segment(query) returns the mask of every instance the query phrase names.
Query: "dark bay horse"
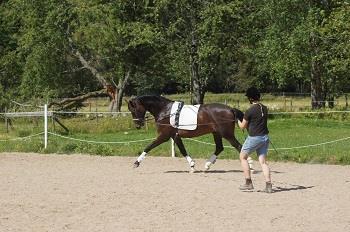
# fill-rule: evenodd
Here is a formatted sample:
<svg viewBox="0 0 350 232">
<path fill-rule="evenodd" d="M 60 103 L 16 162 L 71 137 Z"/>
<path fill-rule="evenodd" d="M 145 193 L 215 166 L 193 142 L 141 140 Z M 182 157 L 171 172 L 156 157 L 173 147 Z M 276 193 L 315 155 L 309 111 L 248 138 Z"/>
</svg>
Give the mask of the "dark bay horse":
<svg viewBox="0 0 350 232">
<path fill-rule="evenodd" d="M 201 105 L 198 111 L 197 124 L 197 128 L 194 130 L 182 130 L 171 126 L 170 123 L 171 109 L 174 102 L 161 96 L 142 96 L 134 98 L 128 101 L 128 108 L 138 129 L 144 125 L 146 110 L 153 116 L 157 127 L 158 137 L 150 144 L 145 148 L 143 152 L 134 163 L 134 167 L 138 167 L 149 151 L 172 138 L 178 147 L 183 156 L 186 158 L 190 166 L 192 173 L 194 170 L 195 163 L 187 152 L 184 146 L 181 138 L 188 138 L 200 136 L 205 134 L 212 133 L 215 141 L 216 147 L 214 154 L 208 159 L 205 165 L 205 169 L 208 170 L 213 163 L 215 163 L 217 157 L 223 150 L 222 138 L 226 138 L 233 147 L 235 147 L 239 153 L 241 149 L 241 145 L 234 135 L 235 122 L 238 118 L 241 122 L 243 118 L 243 113 L 239 110 L 219 103 L 207 104 Z"/>
</svg>

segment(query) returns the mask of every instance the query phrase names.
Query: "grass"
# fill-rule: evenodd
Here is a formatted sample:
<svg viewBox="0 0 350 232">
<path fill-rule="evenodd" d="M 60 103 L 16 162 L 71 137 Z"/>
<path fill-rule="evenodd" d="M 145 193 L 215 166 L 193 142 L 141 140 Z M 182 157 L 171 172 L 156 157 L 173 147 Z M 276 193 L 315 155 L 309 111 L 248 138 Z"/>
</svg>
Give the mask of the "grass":
<svg viewBox="0 0 350 232">
<path fill-rule="evenodd" d="M 287 148 L 306 145 L 322 143 L 348 137 L 350 136 L 350 123 L 348 116 L 330 115 L 300 115 L 274 116 L 269 119 L 270 138 L 275 148 Z M 93 118 L 81 117 L 60 119 L 70 129 L 70 133 L 66 134 L 57 124 L 49 123 L 49 130 L 59 134 L 75 138 L 96 141 L 127 141 L 148 139 L 156 137 L 156 133 L 154 123 L 148 123 L 147 129 L 135 130 L 130 116 L 124 117 L 118 117 Z M 107 156 L 113 155 L 126 156 L 136 156 L 142 152 L 145 147 L 150 141 L 134 143 L 118 144 L 92 144 L 81 142 L 73 141 L 50 135 L 48 148 L 44 149 L 42 136 L 19 142 L 18 141 L 0 142 L 0 152 L 11 151 L 25 152 L 56 153 L 68 154 L 75 153 L 83 153 Z M 276 161 L 290 161 L 304 163 L 316 163 L 339 164 L 350 165 L 350 144 L 349 140 L 343 140 L 335 143 L 307 148 L 275 151 L 270 145 L 269 159 Z M 18 119 L 13 123 L 16 128 L 9 133 L 5 133 L 3 126 L 0 126 L 0 140 L 31 135 L 42 131 L 42 120 L 36 121 L 25 119 Z M 189 153 L 195 158 L 208 158 L 214 150 L 215 146 L 201 144 L 194 141 L 184 139 L 184 143 Z M 171 156 L 171 149 L 170 141 L 161 145 L 150 152 L 151 156 Z M 238 159 L 238 152 L 230 148 L 226 148 L 219 157 L 227 159 Z M 213 143 L 212 135 L 207 135 L 195 139 L 209 143 Z M 237 140 L 243 142 L 247 134 L 236 129 Z M 228 142 L 224 141 L 224 146 L 229 146 Z M 178 150 L 176 150 L 178 156 L 181 156 Z"/>
</svg>

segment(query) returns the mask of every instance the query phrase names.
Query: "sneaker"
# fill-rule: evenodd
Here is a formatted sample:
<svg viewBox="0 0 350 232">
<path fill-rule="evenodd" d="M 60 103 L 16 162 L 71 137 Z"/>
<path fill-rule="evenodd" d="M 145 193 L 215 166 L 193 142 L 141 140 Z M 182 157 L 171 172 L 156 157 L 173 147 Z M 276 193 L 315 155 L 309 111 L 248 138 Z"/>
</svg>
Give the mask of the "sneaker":
<svg viewBox="0 0 350 232">
<path fill-rule="evenodd" d="M 254 188 L 252 183 L 250 183 L 246 184 L 248 183 L 245 184 L 240 186 L 239 189 L 242 190 L 253 190 Z"/>
</svg>

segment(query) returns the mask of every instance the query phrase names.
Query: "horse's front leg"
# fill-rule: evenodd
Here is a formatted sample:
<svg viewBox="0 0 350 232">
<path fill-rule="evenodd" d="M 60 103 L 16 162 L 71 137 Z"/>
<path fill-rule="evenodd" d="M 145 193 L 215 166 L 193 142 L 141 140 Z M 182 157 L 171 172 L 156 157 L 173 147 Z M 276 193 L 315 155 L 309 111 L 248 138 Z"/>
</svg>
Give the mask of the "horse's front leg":
<svg viewBox="0 0 350 232">
<path fill-rule="evenodd" d="M 190 166 L 190 171 L 192 174 L 195 170 L 195 163 L 193 159 L 188 154 L 180 137 L 176 135 L 173 138 L 175 143 L 176 143 L 181 153 L 186 159 L 188 162 Z"/>
<path fill-rule="evenodd" d="M 153 142 L 146 147 L 142 153 L 137 159 L 134 163 L 134 167 L 136 168 L 139 167 L 139 166 L 141 162 L 146 156 L 149 151 L 161 144 L 169 140 L 170 136 L 159 135 Z"/>
</svg>

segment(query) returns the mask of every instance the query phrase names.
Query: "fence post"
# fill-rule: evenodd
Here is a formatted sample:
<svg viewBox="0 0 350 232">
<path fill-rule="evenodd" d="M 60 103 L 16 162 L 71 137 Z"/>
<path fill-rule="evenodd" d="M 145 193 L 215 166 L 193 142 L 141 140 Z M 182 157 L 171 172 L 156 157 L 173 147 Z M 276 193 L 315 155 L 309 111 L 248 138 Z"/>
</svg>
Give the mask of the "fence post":
<svg viewBox="0 0 350 232">
<path fill-rule="evenodd" d="M 284 96 L 284 111 L 287 111 L 287 100 Z"/>
<path fill-rule="evenodd" d="M 8 123 L 7 112 L 7 107 L 5 107 L 5 114 L 4 115 L 5 119 L 5 123 L 6 133 L 9 133 Z"/>
<path fill-rule="evenodd" d="M 171 139 L 171 149 L 172 157 L 174 158 L 176 156 L 175 153 L 175 148 L 174 141 L 175 140 Z"/>
<path fill-rule="evenodd" d="M 348 108 L 348 96 L 349 95 L 345 94 L 345 99 L 346 103 L 345 101 L 346 107 L 347 110 Z"/>
<path fill-rule="evenodd" d="M 48 134 L 48 119 L 47 104 L 45 104 L 44 107 L 44 146 L 45 150 L 47 148 Z"/>
</svg>

